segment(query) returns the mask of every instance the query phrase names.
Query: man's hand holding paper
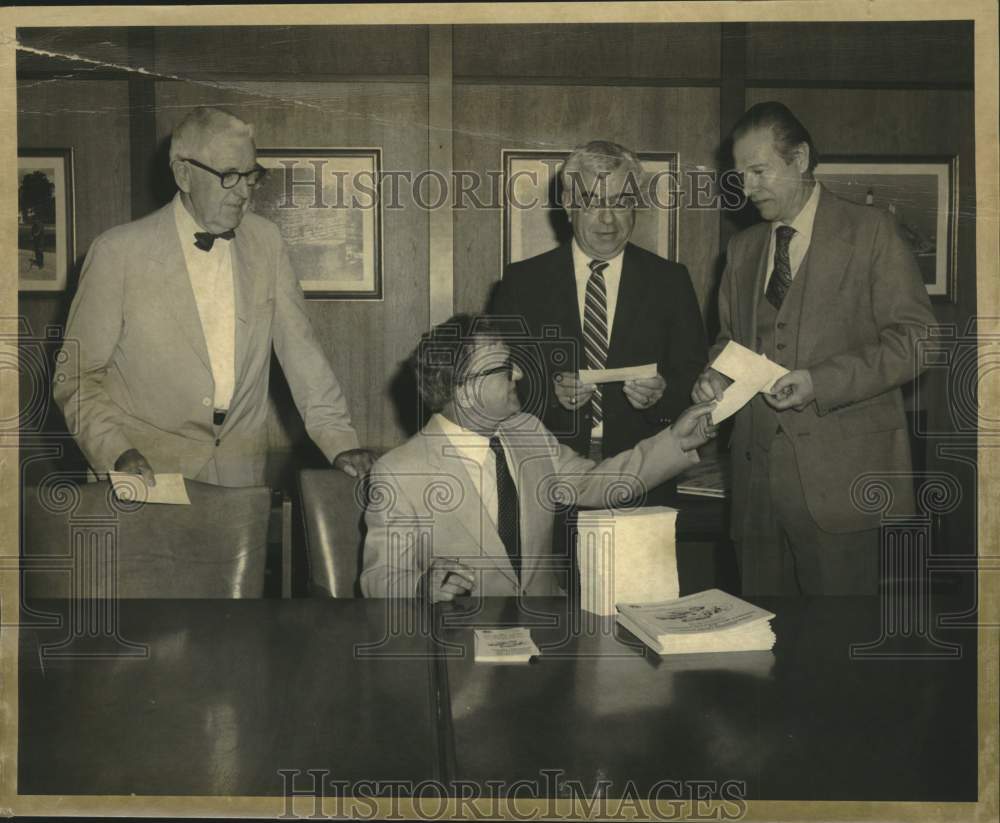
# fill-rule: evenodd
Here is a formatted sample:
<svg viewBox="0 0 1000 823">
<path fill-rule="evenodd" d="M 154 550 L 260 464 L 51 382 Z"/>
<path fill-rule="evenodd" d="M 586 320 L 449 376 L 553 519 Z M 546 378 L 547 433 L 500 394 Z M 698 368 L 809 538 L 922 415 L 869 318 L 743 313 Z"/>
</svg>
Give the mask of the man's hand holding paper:
<svg viewBox="0 0 1000 823">
<path fill-rule="evenodd" d="M 733 382 L 723 392 L 718 404 L 712 412 L 712 423 L 717 424 L 736 413 L 759 392 L 770 392 L 777 382 L 789 374 L 787 369 L 733 341 L 729 341 L 697 383 L 692 395 L 694 400 L 699 401 L 709 398 L 702 396 L 711 391 L 716 398 L 722 381 L 708 374 L 713 371 L 719 376 L 729 377 Z M 779 402 L 786 402 L 783 397 Z"/>
</svg>

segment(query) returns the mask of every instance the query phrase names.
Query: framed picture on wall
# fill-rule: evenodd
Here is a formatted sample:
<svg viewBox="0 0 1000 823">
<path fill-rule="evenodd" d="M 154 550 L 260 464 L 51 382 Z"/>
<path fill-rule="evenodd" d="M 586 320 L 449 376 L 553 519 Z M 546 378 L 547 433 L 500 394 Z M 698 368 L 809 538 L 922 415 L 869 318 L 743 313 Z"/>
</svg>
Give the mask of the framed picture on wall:
<svg viewBox="0 0 1000 823">
<path fill-rule="evenodd" d="M 503 149 L 501 155 L 503 206 L 502 215 L 501 270 L 509 264 L 541 254 L 554 248 L 571 237 L 572 232 L 567 216 L 560 203 L 559 170 L 570 150 L 542 151 Z M 679 162 L 677 153 L 639 152 L 645 173 L 642 181 L 644 206 L 637 209 L 636 226 L 630 241 L 665 258 L 676 260 L 678 252 L 678 216 Z"/>
<path fill-rule="evenodd" d="M 269 171 L 253 194 L 252 210 L 277 224 L 288 246 L 292 263 L 306 298 L 333 300 L 381 300 L 383 296 L 382 263 L 382 219 L 379 186 L 381 171 L 381 148 L 263 148 L 258 150 L 258 163 Z"/>
<path fill-rule="evenodd" d="M 74 262 L 75 236 L 72 149 L 30 149 L 20 148 L 18 154 L 18 291 L 62 291 L 66 289 L 68 273 Z"/>
<path fill-rule="evenodd" d="M 884 210 L 895 216 L 901 232 L 916 257 L 929 296 L 935 301 L 954 302 L 957 266 L 958 158 L 946 156 L 924 157 L 865 156 L 854 157 L 827 157 L 816 166 L 815 175 L 828 189 L 842 198 Z"/>
</svg>

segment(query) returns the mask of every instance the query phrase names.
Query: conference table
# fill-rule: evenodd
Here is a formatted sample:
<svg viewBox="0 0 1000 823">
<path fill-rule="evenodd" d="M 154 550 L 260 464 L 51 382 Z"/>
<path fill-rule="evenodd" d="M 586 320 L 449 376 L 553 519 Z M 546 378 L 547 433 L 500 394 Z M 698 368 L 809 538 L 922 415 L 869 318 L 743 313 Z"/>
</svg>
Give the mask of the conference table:
<svg viewBox="0 0 1000 823">
<path fill-rule="evenodd" d="M 104 611 L 58 601 L 38 601 L 22 613 L 20 630 L 18 784 L 20 795 L 279 795 L 310 790 L 313 779 L 350 788 L 360 781 L 471 783 L 491 792 L 568 796 L 574 793 L 668 797 L 679 788 L 708 796 L 756 799 L 975 801 L 977 793 L 976 631 L 968 628 L 933 628 L 933 636 L 899 628 L 879 598 L 753 598 L 776 614 L 774 651 L 659 658 L 609 619 L 581 612 L 565 599 L 466 599 L 436 606 L 368 600 L 121 601 Z M 489 665 L 473 660 L 473 628 L 528 626 L 542 654 L 526 665 Z M 936 610 L 960 613 L 969 604 L 938 597 Z"/>
</svg>

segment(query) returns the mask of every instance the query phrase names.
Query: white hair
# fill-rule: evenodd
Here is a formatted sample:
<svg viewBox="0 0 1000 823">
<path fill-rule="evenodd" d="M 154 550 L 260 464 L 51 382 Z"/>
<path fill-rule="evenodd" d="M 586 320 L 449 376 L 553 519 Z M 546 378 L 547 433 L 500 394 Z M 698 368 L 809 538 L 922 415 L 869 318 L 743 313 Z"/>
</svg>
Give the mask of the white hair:
<svg viewBox="0 0 1000 823">
<path fill-rule="evenodd" d="M 224 134 L 254 139 L 254 130 L 252 126 L 226 110 L 214 107 L 199 107 L 190 112 L 173 130 L 169 153 L 169 160 L 171 164 L 179 158 L 198 158 L 213 138 Z"/>
<path fill-rule="evenodd" d="M 624 171 L 639 181 L 643 174 L 643 167 L 637 155 L 630 150 L 616 143 L 600 140 L 595 140 L 574 149 L 564 162 L 560 172 L 561 181 L 565 191 L 570 189 L 573 175 L 578 175 L 581 171 L 586 170 L 596 175 L 608 174 L 624 167 Z"/>
</svg>

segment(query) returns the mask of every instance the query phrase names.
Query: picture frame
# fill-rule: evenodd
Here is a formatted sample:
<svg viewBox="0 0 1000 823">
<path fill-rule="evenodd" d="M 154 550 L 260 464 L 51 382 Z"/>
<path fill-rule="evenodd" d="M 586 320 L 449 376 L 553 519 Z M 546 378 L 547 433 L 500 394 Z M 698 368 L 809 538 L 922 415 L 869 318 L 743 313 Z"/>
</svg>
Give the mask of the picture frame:
<svg viewBox="0 0 1000 823">
<path fill-rule="evenodd" d="M 258 148 L 258 163 L 269 172 L 254 191 L 252 210 L 277 224 L 289 249 L 292 264 L 306 298 L 320 300 L 383 300 L 382 214 L 379 187 L 382 165 L 380 148 Z"/>
<path fill-rule="evenodd" d="M 929 296 L 933 301 L 951 303 L 956 301 L 958 194 L 958 156 L 829 156 L 821 159 L 814 172 L 816 178 L 831 192 L 845 199 L 883 209 L 895 216 L 902 235 L 913 251 Z"/>
<path fill-rule="evenodd" d="M 558 171 L 571 150 L 542 151 L 521 149 L 501 149 L 501 157 L 503 205 L 501 231 L 501 272 L 511 263 L 530 258 L 555 248 L 573 235 L 564 210 L 558 200 Z M 642 185 L 648 207 L 637 209 L 635 230 L 630 241 L 666 259 L 678 260 L 679 155 L 675 152 L 638 152 L 644 168 Z"/>
<path fill-rule="evenodd" d="M 66 290 L 69 272 L 74 264 L 75 239 L 74 176 L 72 148 L 18 148 L 18 292 L 57 292 Z"/>
</svg>

